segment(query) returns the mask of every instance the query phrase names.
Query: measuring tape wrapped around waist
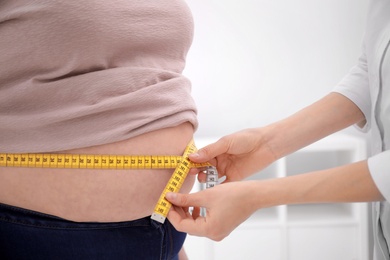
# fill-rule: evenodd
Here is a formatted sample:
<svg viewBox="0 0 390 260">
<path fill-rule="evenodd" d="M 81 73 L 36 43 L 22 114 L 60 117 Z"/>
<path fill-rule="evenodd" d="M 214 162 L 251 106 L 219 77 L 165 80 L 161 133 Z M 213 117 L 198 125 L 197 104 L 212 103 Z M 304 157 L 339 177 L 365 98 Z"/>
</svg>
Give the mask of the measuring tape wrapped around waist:
<svg viewBox="0 0 390 260">
<path fill-rule="evenodd" d="M 38 154 L 28 153 L 24 154 L 8 153 L 0 153 L 0 167 L 18 167 L 41 168 L 57 168 L 80 169 L 175 169 L 160 197 L 156 205 L 151 218 L 163 224 L 171 207 L 171 203 L 165 199 L 166 192 L 179 192 L 180 189 L 188 173 L 191 168 L 201 168 L 206 167 L 207 171 L 207 178 L 206 187 L 209 188 L 217 184 L 218 178 L 218 172 L 208 163 L 196 163 L 192 162 L 188 159 L 188 155 L 197 151 L 193 139 L 187 146 L 182 156 L 168 155 L 106 155 L 74 154 L 64 154 L 48 153 Z"/>
</svg>

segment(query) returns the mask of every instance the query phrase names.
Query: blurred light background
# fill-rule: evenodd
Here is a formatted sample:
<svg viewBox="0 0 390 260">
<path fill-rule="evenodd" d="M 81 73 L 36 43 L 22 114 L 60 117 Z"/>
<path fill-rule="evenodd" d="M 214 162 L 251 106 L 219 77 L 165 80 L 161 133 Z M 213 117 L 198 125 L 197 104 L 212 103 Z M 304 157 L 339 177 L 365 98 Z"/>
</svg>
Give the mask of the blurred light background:
<svg viewBox="0 0 390 260">
<path fill-rule="evenodd" d="M 198 106 L 199 127 L 195 137 L 218 137 L 245 128 L 262 126 L 287 116 L 308 105 L 325 95 L 332 89 L 358 60 L 365 27 L 367 0 L 297 0 L 293 1 L 279 0 L 187 0 L 195 19 L 195 33 L 193 45 L 188 55 L 187 66 L 184 73 L 192 82 L 193 87 L 192 92 Z M 358 134 L 354 129 L 351 134 Z"/>
</svg>

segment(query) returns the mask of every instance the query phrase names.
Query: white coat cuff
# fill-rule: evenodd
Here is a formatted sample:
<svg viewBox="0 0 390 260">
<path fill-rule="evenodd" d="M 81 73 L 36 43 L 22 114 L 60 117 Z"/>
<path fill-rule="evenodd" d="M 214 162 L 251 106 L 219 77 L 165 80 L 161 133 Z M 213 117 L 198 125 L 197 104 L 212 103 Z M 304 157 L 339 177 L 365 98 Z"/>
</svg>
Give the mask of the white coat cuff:
<svg viewBox="0 0 390 260">
<path fill-rule="evenodd" d="M 372 157 L 368 159 L 368 167 L 372 177 L 377 187 L 386 200 L 386 201 L 390 201 L 390 150 L 383 152 Z"/>
</svg>

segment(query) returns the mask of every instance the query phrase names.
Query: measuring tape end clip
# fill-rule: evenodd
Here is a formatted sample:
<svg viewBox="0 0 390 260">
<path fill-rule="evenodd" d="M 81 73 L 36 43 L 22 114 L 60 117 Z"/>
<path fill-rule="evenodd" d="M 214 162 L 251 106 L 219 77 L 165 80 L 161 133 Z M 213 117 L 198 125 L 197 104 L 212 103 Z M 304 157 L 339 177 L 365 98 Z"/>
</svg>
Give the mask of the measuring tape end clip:
<svg viewBox="0 0 390 260">
<path fill-rule="evenodd" d="M 151 219 L 156 221 L 162 224 L 165 222 L 166 217 L 156 213 L 154 213 L 151 215 Z"/>
</svg>

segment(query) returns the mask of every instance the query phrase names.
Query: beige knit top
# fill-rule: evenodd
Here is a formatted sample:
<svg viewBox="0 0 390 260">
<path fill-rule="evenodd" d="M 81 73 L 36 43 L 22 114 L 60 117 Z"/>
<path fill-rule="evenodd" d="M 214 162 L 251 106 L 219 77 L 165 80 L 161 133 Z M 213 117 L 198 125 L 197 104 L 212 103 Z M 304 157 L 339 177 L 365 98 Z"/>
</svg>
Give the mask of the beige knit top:
<svg viewBox="0 0 390 260">
<path fill-rule="evenodd" d="M 190 93 L 191 83 L 181 74 L 184 68 L 186 55 L 192 41 L 193 31 L 192 17 L 188 8 L 183 0 L 115 0 L 111 1 L 97 0 L 1 0 L 0 8 L 0 152 L 45 152 L 58 151 L 108 143 L 123 140 L 158 129 L 174 126 L 189 121 L 197 128 L 196 108 Z"/>
</svg>

